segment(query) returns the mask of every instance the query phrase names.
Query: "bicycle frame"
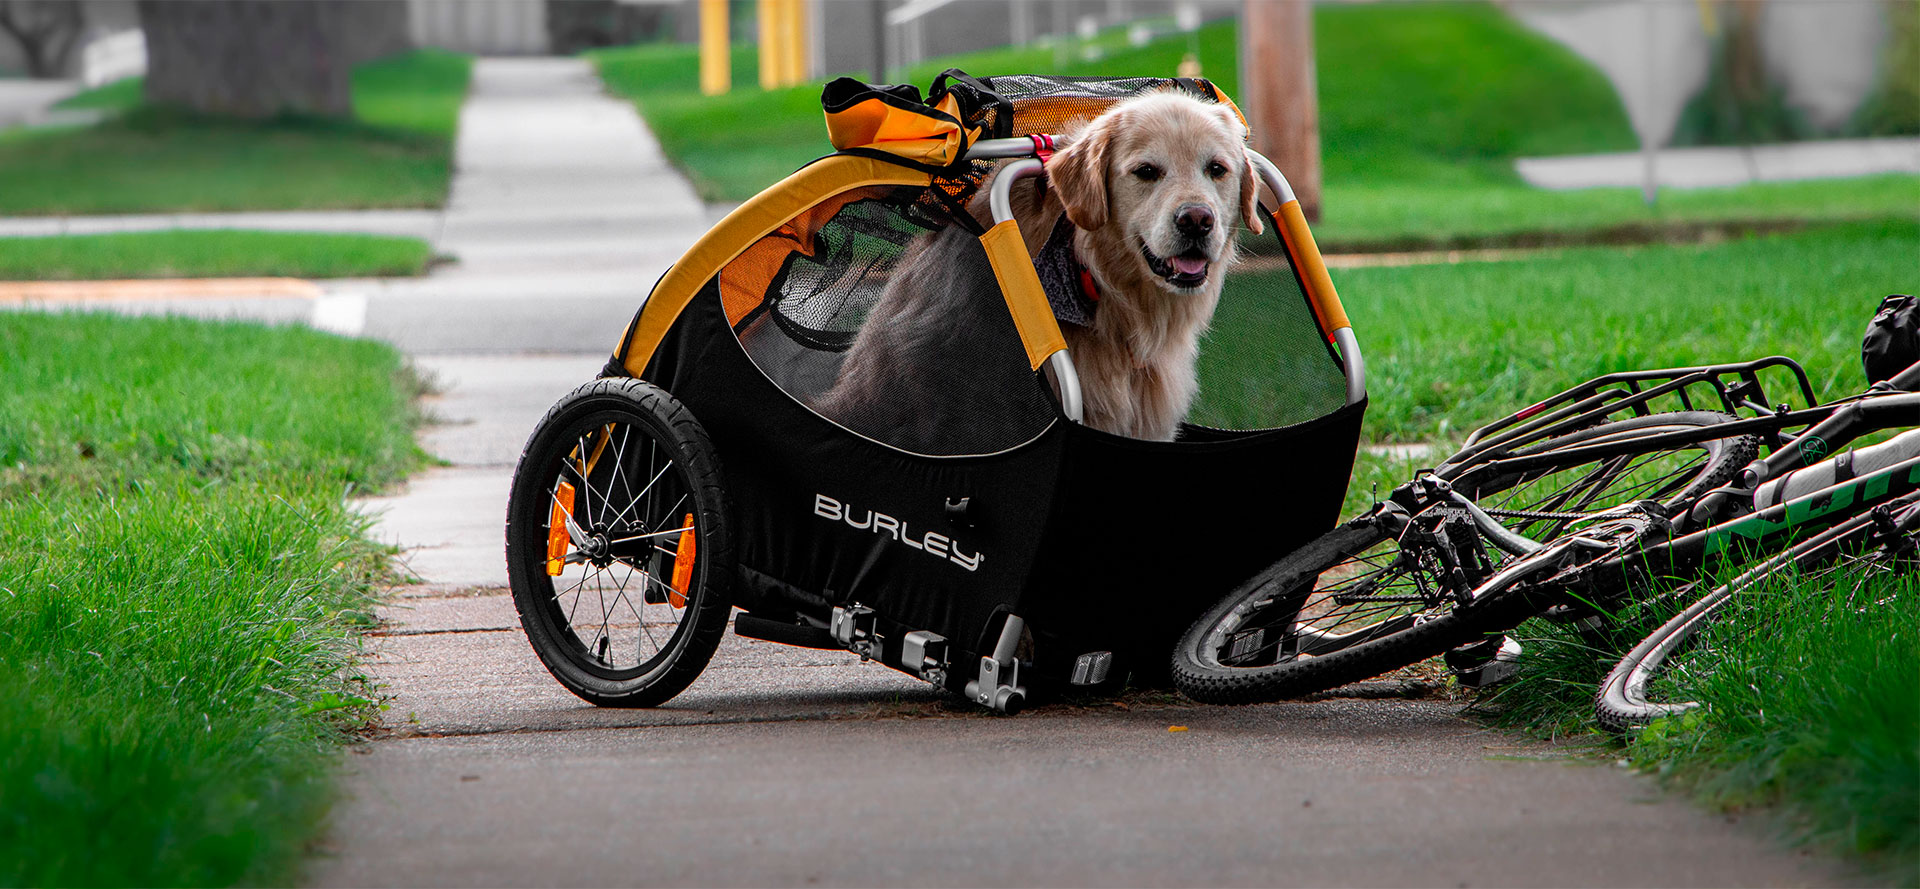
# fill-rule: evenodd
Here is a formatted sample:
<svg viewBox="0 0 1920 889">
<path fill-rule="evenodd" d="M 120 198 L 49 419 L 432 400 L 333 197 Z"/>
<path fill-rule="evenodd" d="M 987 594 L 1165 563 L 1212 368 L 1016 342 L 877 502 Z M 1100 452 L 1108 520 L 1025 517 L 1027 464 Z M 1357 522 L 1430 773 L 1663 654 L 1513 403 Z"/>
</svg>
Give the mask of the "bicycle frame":
<svg viewBox="0 0 1920 889">
<path fill-rule="evenodd" d="M 1920 455 L 1737 517 L 1727 517 L 1743 500 L 1750 507 L 1753 488 L 1759 481 L 1814 464 L 1837 448 L 1875 431 L 1920 426 L 1920 394 L 1889 391 L 1920 379 L 1920 363 L 1884 385 L 1884 393 L 1828 406 L 1826 419 L 1796 437 L 1796 447 L 1781 448 L 1745 469 L 1741 483 L 1711 493 L 1679 520 L 1701 527 L 1690 532 L 1676 525 L 1679 535 L 1654 544 L 1636 536 L 1637 548 L 1583 565 L 1564 587 L 1578 586 L 1585 597 L 1605 597 L 1629 587 L 1636 576 L 1693 576 L 1736 549 L 1765 550 L 1800 534 L 1824 528 L 1920 489 Z M 1488 541 L 1514 554 L 1558 559 L 1579 547 L 1612 546 L 1604 539 L 1621 528 L 1604 523 L 1545 547 L 1525 540 L 1509 541 L 1515 534 L 1487 535 Z M 1518 562 L 1487 582 L 1475 599 L 1532 572 L 1534 566 Z M 1721 437 L 1735 424 L 1721 424 L 1711 436 L 1688 435 L 1695 439 Z M 1624 521 L 1650 525 L 1642 515 Z M 1477 525 L 1493 521 L 1476 513 Z"/>
</svg>

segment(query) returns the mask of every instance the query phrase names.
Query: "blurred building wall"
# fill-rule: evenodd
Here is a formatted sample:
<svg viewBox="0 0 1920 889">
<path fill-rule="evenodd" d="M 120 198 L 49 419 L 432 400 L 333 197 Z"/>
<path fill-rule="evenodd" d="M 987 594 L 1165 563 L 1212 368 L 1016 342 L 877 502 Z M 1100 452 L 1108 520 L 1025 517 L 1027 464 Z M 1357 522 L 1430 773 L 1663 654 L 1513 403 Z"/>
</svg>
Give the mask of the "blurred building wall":
<svg viewBox="0 0 1920 889">
<path fill-rule="evenodd" d="M 537 55 L 548 53 L 548 33 L 544 0 L 409 0 L 409 28 L 415 44 L 484 55 Z"/>
<path fill-rule="evenodd" d="M 953 0 L 942 5 L 920 0 L 819 0 L 822 39 L 815 75 L 821 77 L 852 73 L 869 76 L 874 67 L 876 3 L 890 11 L 905 7 L 932 8 L 911 23 L 887 28 L 887 51 L 891 66 L 910 65 L 931 57 L 988 49 L 1015 43 L 1030 43 L 1051 35 L 1077 33 L 1084 27 L 1107 28 L 1142 19 L 1174 17 L 1183 6 L 1203 21 L 1236 15 L 1244 0 Z"/>
<path fill-rule="evenodd" d="M 1886 50 L 1890 30 L 1886 0 L 1772 0 L 1765 7 L 1762 28 L 1763 53 L 1786 87 L 1789 103 L 1803 111 L 1815 126 L 1831 130 L 1843 125 L 1877 84 L 1878 64 Z M 1920 72 L 1910 72 L 1910 76 L 1920 77 Z"/>
<path fill-rule="evenodd" d="M 1707 80 L 1713 45 L 1701 6 L 1694 2 L 1649 2 L 1645 0 L 1507 0 L 1502 5 L 1522 23 L 1558 41 L 1600 68 L 1614 85 L 1640 138 L 1653 145 L 1665 145 L 1671 140 L 1681 112 Z M 1765 0 L 1760 26 L 1761 42 L 1769 73 L 1785 88 L 1788 103 L 1823 131 L 1839 129 L 1873 89 L 1889 36 L 1887 0 Z"/>
</svg>

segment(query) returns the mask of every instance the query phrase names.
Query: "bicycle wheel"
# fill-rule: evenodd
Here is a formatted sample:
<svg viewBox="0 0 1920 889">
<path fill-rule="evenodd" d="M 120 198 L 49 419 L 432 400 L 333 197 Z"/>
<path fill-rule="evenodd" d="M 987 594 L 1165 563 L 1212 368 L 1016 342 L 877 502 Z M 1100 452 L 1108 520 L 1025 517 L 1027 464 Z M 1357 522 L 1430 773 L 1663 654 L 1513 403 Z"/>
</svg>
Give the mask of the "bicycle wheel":
<svg viewBox="0 0 1920 889">
<path fill-rule="evenodd" d="M 1872 513 L 1855 516 L 1752 567 L 1727 584 L 1719 586 L 1657 628 L 1619 660 L 1599 687 L 1595 703 L 1597 721 L 1607 730 L 1621 733 L 1643 727 L 1654 719 L 1675 715 L 1699 707 L 1698 701 L 1658 702 L 1650 699 L 1648 684 L 1676 665 L 1677 657 L 1722 610 L 1784 571 L 1800 571 L 1807 582 L 1822 585 L 1836 581 L 1846 571 L 1858 572 L 1860 579 L 1912 569 L 1916 532 L 1920 532 L 1920 497 L 1909 495 Z"/>
<path fill-rule="evenodd" d="M 1349 522 L 1271 566 L 1217 603 L 1190 627 L 1176 647 L 1172 664 L 1176 687 L 1198 701 L 1227 704 L 1253 703 L 1322 691 L 1411 664 L 1520 622 L 1527 614 L 1518 603 L 1458 612 L 1475 586 L 1498 569 L 1502 554 L 1483 547 L 1466 514 L 1448 503 L 1411 516 L 1385 508 Z M 1522 474 L 1474 475 L 1469 464 L 1454 467 L 1464 494 L 1491 499 L 1506 514 L 1548 514 L 1556 518 L 1530 520 L 1536 540 L 1564 529 L 1574 514 L 1588 514 L 1635 500 L 1660 499 L 1671 508 L 1732 478 L 1757 453 L 1758 441 L 1743 437 L 1678 447 L 1650 448 L 1599 460 L 1577 458 Z M 1532 456 L 1730 422 L 1733 416 L 1710 412 L 1683 412 L 1631 418 L 1571 433 L 1518 452 L 1515 456 Z"/>
<path fill-rule="evenodd" d="M 693 681 L 711 658 L 725 629 L 734 564 L 717 461 L 706 433 L 688 411 L 662 389 L 634 379 L 606 379 L 584 384 L 558 402 L 538 425 L 523 452 L 511 489 L 506 530 L 509 576 L 515 603 L 530 644 L 554 677 L 577 696 L 600 706 L 653 706 L 672 698 Z"/>
</svg>

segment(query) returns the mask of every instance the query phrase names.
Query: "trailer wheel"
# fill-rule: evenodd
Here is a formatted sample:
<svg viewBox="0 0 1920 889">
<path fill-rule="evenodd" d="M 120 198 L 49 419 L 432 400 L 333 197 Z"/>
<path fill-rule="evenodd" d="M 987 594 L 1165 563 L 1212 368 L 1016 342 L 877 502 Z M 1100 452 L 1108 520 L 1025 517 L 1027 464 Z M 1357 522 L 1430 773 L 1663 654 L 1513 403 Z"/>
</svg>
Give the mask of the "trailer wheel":
<svg viewBox="0 0 1920 889">
<path fill-rule="evenodd" d="M 706 432 L 686 408 L 664 390 L 635 379 L 601 379 L 583 385 L 556 403 L 536 428 L 523 451 L 511 488 L 506 525 L 506 554 L 513 597 L 529 642 L 554 677 L 576 695 L 599 706 L 641 707 L 658 705 L 682 691 L 698 676 L 719 644 L 730 611 L 729 584 L 734 574 L 734 558 L 718 461 Z"/>
</svg>

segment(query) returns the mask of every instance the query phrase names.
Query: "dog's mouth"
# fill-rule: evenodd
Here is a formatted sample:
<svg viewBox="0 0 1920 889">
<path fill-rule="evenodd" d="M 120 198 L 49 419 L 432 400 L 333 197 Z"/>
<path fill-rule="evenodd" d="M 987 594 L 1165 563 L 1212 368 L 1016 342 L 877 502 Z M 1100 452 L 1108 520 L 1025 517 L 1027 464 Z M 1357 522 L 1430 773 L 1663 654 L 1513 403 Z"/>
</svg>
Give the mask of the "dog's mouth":
<svg viewBox="0 0 1920 889">
<path fill-rule="evenodd" d="M 1176 255 L 1163 258 L 1154 253 L 1143 241 L 1141 245 L 1141 253 L 1153 273 L 1177 288 L 1188 289 L 1198 287 L 1207 281 L 1211 260 L 1203 249 L 1196 246 Z"/>
</svg>

